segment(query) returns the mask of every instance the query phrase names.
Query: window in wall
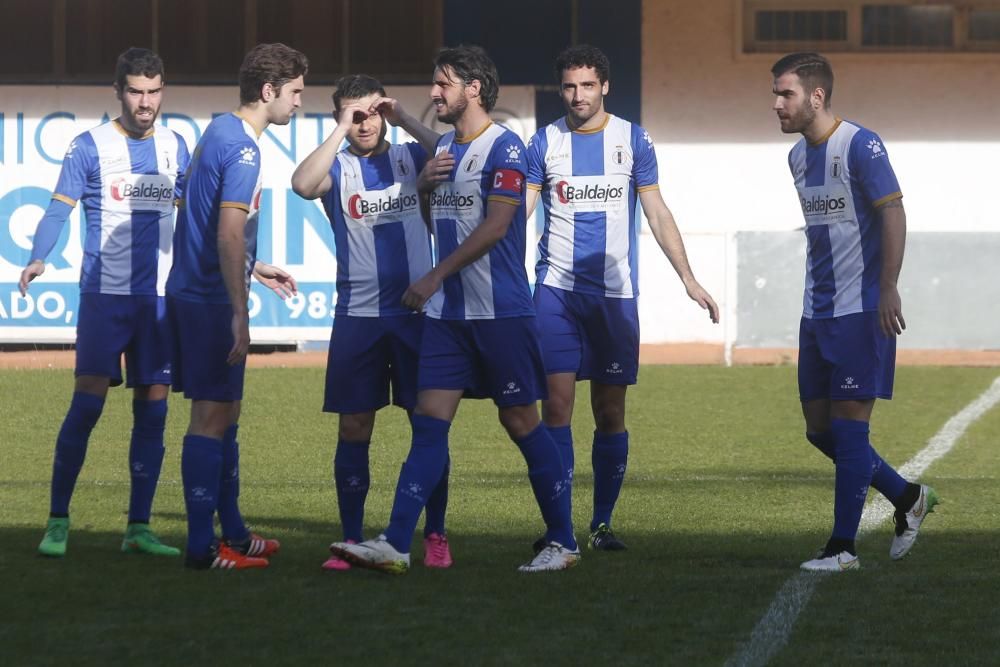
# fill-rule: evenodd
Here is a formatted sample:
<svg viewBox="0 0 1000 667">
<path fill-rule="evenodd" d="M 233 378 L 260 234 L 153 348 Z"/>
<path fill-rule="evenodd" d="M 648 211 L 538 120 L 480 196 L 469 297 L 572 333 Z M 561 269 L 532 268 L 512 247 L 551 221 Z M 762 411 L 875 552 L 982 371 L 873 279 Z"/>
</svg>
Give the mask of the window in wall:
<svg viewBox="0 0 1000 667">
<path fill-rule="evenodd" d="M 743 18 L 743 51 L 747 53 L 799 50 L 873 52 L 927 52 L 1000 51 L 1000 0 L 884 0 L 880 2 L 857 0 L 742 0 Z"/>
</svg>

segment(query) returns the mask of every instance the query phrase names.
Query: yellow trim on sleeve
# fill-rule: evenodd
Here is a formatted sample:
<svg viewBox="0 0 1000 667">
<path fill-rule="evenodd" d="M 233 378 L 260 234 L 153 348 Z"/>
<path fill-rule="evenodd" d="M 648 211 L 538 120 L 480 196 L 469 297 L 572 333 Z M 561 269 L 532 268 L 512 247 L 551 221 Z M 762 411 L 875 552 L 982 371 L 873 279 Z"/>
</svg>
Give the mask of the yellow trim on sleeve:
<svg viewBox="0 0 1000 667">
<path fill-rule="evenodd" d="M 179 209 L 184 207 L 184 203 L 183 199 L 175 198 L 174 202 L 174 206 Z"/>
<path fill-rule="evenodd" d="M 540 191 L 543 190 L 543 185 L 539 184 L 528 183 L 527 185 L 528 189 L 536 191 Z"/>
<path fill-rule="evenodd" d="M 878 208 L 891 201 L 902 198 L 902 191 L 897 191 L 885 196 L 878 199 L 873 202 L 873 207 Z"/>
<path fill-rule="evenodd" d="M 660 189 L 659 188 L 658 184 L 652 184 L 637 188 L 637 192 L 641 193 L 647 191 L 656 190 Z"/>
<path fill-rule="evenodd" d="M 491 195 L 487 197 L 487 201 L 495 201 L 503 203 L 510 204 L 514 206 L 519 206 L 522 202 L 522 200 L 514 198 L 504 196 L 500 195 Z"/>
<path fill-rule="evenodd" d="M 62 202 L 72 207 L 76 207 L 77 201 L 64 195 L 53 193 L 51 198 L 58 201 Z"/>
<path fill-rule="evenodd" d="M 250 209 L 248 205 L 238 202 L 224 201 L 220 203 L 220 208 L 237 208 L 249 213 Z"/>
</svg>

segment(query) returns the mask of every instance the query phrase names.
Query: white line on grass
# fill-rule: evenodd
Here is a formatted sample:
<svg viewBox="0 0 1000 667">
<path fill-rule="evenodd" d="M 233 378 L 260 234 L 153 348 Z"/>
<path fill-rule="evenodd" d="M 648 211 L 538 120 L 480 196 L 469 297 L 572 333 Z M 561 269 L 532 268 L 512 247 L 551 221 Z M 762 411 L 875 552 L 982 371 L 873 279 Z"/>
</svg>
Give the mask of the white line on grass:
<svg viewBox="0 0 1000 667">
<path fill-rule="evenodd" d="M 801 571 L 786 581 L 777 593 L 767 611 L 755 627 L 748 642 L 724 664 L 728 667 L 747 667 L 767 664 L 787 643 L 797 619 L 808 603 L 818 583 L 825 577 Z M 917 479 L 934 462 L 947 454 L 971 424 L 1000 402 L 1000 378 L 998 376 L 986 391 L 947 421 L 944 425 L 915 456 L 897 470 L 906 479 Z M 887 500 L 879 496 L 865 507 L 859 530 L 859 537 L 871 531 L 892 515 L 894 508 Z"/>
</svg>

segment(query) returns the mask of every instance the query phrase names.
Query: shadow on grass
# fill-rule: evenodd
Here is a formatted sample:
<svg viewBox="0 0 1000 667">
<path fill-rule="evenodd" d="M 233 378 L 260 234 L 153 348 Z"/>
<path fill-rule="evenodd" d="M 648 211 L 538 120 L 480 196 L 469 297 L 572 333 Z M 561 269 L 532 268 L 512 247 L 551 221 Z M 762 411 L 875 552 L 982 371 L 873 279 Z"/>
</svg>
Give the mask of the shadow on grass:
<svg viewBox="0 0 1000 667">
<path fill-rule="evenodd" d="M 401 578 L 360 570 L 332 574 L 320 570 L 330 524 L 270 517 L 261 520 L 284 546 L 267 571 L 195 572 L 184 570 L 180 560 L 120 554 L 120 533 L 73 530 L 67 558 L 53 560 L 34 555 L 40 529 L 0 529 L 4 547 L 0 561 L 4 606 L 0 628 L 5 664 L 92 664 L 138 660 L 145 664 L 179 664 L 224 659 L 247 664 L 285 664 L 354 659 L 393 664 L 432 660 L 445 664 L 533 662 L 561 664 L 599 662 L 618 664 L 719 664 L 746 638 L 778 589 L 816 546 L 814 535 L 740 533 L 729 535 L 630 532 L 628 551 L 614 554 L 586 552 L 579 566 L 567 572 L 527 575 L 516 572 L 516 566 L 529 558 L 533 534 L 452 534 L 451 543 L 457 564 L 447 572 L 422 568 L 419 536 L 415 537 L 412 572 Z M 823 614 L 873 614 L 875 624 L 893 618 L 915 600 L 948 599 L 960 590 L 964 605 L 991 605 L 1000 577 L 982 558 L 984 547 L 997 554 L 996 534 L 942 533 L 919 543 L 913 555 L 901 563 L 891 562 L 873 535 L 862 546 L 864 570 L 852 576 L 834 577 L 823 589 Z M 164 533 L 166 542 L 180 544 L 181 534 Z M 953 568 L 954 562 L 979 563 L 978 567 Z M 870 609 L 857 607 L 860 599 L 868 599 Z"/>
</svg>

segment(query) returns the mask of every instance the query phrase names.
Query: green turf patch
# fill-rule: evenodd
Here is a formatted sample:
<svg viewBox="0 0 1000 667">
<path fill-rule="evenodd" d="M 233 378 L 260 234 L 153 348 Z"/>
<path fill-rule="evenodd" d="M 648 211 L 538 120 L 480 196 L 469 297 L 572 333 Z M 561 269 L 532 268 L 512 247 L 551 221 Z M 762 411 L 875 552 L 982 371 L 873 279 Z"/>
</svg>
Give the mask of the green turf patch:
<svg viewBox="0 0 1000 667">
<path fill-rule="evenodd" d="M 383 663 L 721 664 L 744 644 L 777 590 L 826 539 L 832 520 L 833 466 L 804 440 L 793 368 L 643 367 L 639 386 L 629 391 L 630 465 L 614 528 L 630 549 L 620 554 L 588 553 L 573 571 L 543 575 L 519 575 L 515 567 L 530 558 L 530 543 L 543 531 L 520 456 L 499 425 L 491 402 L 464 402 L 452 430 L 452 473 L 448 525 L 455 566 L 446 572 L 424 569 L 419 538 L 414 541 L 414 569 L 404 578 L 366 572 L 322 573 L 328 543 L 340 537 L 331 472 L 337 418 L 321 413 L 322 369 L 279 369 L 250 371 L 241 430 L 242 508 L 256 531 L 282 540 L 283 549 L 266 572 L 188 572 L 177 561 L 120 554 L 128 497 L 127 450 L 131 417 L 129 392 L 114 389 L 93 437 L 73 502 L 69 554 L 59 562 L 35 556 L 46 517 L 53 444 L 73 388 L 69 371 L 5 371 L 0 376 L 4 412 L 0 449 L 0 583 L 0 652 L 3 664 L 203 663 L 290 664 L 358 659 Z M 863 571 L 822 581 L 776 663 L 862 662 L 880 664 L 1000 663 L 997 611 L 1000 489 L 996 445 L 1000 431 L 1000 408 L 972 426 L 953 451 L 924 474 L 943 498 L 910 556 L 898 563 L 888 559 L 891 523 L 860 540 Z M 996 369 L 901 368 L 897 373 L 896 400 L 878 404 L 872 426 L 873 442 L 887 461 L 898 466 L 916 453 L 945 422 L 992 383 Z M 386 524 L 398 470 L 409 445 L 409 427 L 401 410 L 381 411 L 376 425 L 366 531 L 373 536 Z M 152 523 L 166 543 L 183 546 L 185 531 L 179 460 L 188 405 L 172 397 L 164 466 Z M 577 459 L 574 515 L 579 538 L 585 539 L 591 499 L 589 394 L 580 384 L 574 425 Z"/>
</svg>

